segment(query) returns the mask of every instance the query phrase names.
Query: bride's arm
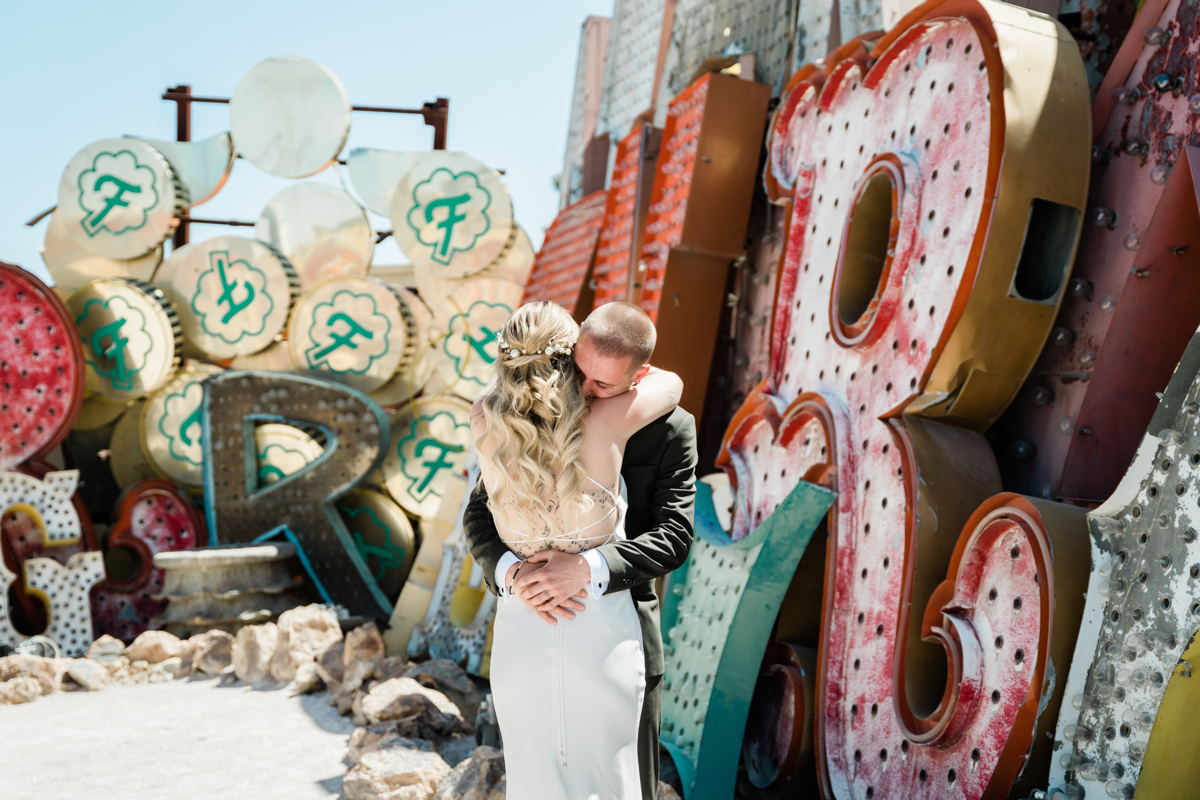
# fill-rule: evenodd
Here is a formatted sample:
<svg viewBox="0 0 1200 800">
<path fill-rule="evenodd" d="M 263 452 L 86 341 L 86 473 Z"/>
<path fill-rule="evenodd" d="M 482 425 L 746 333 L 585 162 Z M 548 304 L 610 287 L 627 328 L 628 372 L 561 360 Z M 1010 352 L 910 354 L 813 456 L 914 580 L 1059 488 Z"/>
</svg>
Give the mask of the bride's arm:
<svg viewBox="0 0 1200 800">
<path fill-rule="evenodd" d="M 499 563 L 512 553 L 500 536 L 489 507 L 485 481 L 482 475 L 473 491 L 463 517 L 464 534 L 473 558 L 483 567 L 485 583 L 496 594 L 502 594 L 505 584 L 502 577 L 495 575 Z M 482 437 L 486 425 L 483 418 L 481 399 L 477 399 L 472 410 L 471 424 L 476 439 Z M 483 455 L 479 453 L 481 473 L 490 468 Z"/>
<path fill-rule="evenodd" d="M 678 405 L 684 384 L 677 374 L 652 367 L 648 373 L 629 391 L 613 397 L 594 400 L 592 406 L 592 417 L 604 420 L 606 424 L 628 437 L 654 420 L 670 412 Z"/>
</svg>

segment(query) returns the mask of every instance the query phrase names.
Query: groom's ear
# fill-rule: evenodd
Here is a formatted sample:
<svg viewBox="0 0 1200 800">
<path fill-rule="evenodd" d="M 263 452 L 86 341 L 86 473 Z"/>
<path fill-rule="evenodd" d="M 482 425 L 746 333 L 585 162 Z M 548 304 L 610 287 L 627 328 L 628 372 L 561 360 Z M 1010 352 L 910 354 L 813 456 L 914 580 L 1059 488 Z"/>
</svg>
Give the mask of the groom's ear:
<svg viewBox="0 0 1200 800">
<path fill-rule="evenodd" d="M 635 382 L 639 381 L 645 377 L 651 369 L 651 365 L 648 363 L 642 365 L 640 369 L 637 372 L 634 377 Z"/>
</svg>

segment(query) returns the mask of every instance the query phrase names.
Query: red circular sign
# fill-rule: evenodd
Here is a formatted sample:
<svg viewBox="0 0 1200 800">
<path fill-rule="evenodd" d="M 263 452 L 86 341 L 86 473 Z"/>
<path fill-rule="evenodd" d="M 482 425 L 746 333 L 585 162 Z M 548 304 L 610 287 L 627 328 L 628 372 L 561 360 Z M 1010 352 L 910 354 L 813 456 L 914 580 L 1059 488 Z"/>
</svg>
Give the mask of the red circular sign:
<svg viewBox="0 0 1200 800">
<path fill-rule="evenodd" d="M 73 422 L 81 403 L 84 383 L 84 365 L 82 352 L 69 312 L 54 292 L 34 276 L 17 266 L 0 262 L 0 389 L 0 471 L 8 471 L 27 460 L 46 454 L 61 442 Z"/>
</svg>

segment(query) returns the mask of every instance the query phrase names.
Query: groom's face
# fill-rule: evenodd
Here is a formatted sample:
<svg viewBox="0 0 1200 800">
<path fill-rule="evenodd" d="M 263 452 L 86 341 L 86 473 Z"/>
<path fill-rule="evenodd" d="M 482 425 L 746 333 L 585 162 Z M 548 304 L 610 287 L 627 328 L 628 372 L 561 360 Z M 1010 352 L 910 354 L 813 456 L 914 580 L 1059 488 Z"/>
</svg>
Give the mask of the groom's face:
<svg viewBox="0 0 1200 800">
<path fill-rule="evenodd" d="M 577 341 L 574 352 L 574 360 L 583 377 L 583 394 L 589 398 L 605 398 L 619 395 L 630 390 L 640 374 L 640 365 L 632 364 L 632 359 L 608 356 L 598 352 L 588 336 L 584 333 Z"/>
</svg>

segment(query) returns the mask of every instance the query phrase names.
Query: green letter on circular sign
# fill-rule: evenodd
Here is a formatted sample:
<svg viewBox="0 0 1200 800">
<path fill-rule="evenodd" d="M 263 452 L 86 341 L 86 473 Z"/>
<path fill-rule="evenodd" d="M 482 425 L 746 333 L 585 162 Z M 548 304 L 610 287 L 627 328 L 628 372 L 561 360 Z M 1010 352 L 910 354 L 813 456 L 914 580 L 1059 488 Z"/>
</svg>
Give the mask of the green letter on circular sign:
<svg viewBox="0 0 1200 800">
<path fill-rule="evenodd" d="M 456 252 L 465 252 L 473 248 L 477 239 L 490 229 L 490 220 L 486 212 L 491 202 L 491 197 L 473 172 L 454 173 L 445 168 L 440 168 L 413 188 L 413 206 L 408 214 L 407 223 L 421 243 L 432 248 L 431 258 L 438 263 L 449 265 Z"/>
</svg>

